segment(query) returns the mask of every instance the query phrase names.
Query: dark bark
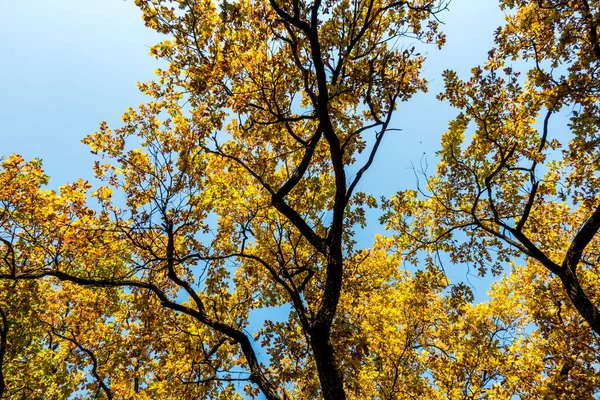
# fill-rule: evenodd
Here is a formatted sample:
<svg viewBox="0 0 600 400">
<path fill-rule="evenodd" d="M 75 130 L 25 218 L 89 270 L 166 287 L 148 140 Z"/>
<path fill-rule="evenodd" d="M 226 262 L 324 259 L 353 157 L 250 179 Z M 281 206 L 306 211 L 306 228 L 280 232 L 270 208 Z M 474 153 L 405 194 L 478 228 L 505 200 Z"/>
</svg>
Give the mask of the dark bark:
<svg viewBox="0 0 600 400">
<path fill-rule="evenodd" d="M 589 25 L 588 30 L 588 34 L 590 42 L 592 46 L 592 50 L 596 59 L 600 60 L 600 45 L 598 42 L 598 25 L 594 17 L 591 12 L 588 1 L 586 0 L 582 0 L 583 5 L 584 9 L 583 15 L 586 21 Z"/>
<path fill-rule="evenodd" d="M 313 4 L 309 22 L 302 21 L 298 14 L 290 15 L 280 7 L 275 0 L 269 1 L 277 14 L 287 23 L 301 30 L 306 36 L 310 44 L 310 52 L 318 87 L 315 107 L 319 124 L 319 136 L 312 145 L 316 145 L 321 132 L 329 147 L 330 160 L 333 168 L 336 188 L 333 210 L 333 217 L 326 243 L 320 238 L 306 237 L 316 249 L 327 256 L 325 287 L 322 300 L 316 316 L 308 334 L 320 381 L 324 400 L 342 400 L 346 398 L 343 386 L 343 379 L 336 362 L 334 352 L 329 339 L 342 288 L 343 272 L 342 240 L 344 216 L 347 202 L 346 191 L 346 176 L 343 159 L 343 151 L 329 114 L 329 95 L 327 74 L 322 58 L 320 40 L 318 30 L 318 17 L 321 1 L 317 0 Z M 274 195 L 272 204 L 283 214 L 290 217 L 291 211 L 280 196 Z M 301 229 L 306 223 L 300 217 L 300 221 L 291 221 L 304 234 L 313 230 Z M 299 176 L 294 181 L 286 183 L 284 193 L 288 193 L 299 180 Z M 301 165 L 305 171 L 307 166 Z"/>
<path fill-rule="evenodd" d="M 5 390 L 5 382 L 3 370 L 4 364 L 4 359 L 6 354 L 7 346 L 7 340 L 9 327 L 8 320 L 5 313 L 3 309 L 0 308 L 1 327 L 0 328 L 0 398 L 4 398 L 3 397 Z"/>
<path fill-rule="evenodd" d="M 572 241 L 561 265 L 557 264 L 548 258 L 545 253 L 529 240 L 523 232 L 515 230 L 511 230 L 515 237 L 525 248 L 525 254 L 535 259 L 560 279 L 568 297 L 573 305 L 579 313 L 596 333 L 600 335 L 600 312 L 596 306 L 592 303 L 581 286 L 577 274 L 577 270 L 580 263 L 584 251 L 587 246 L 593 239 L 600 228 L 600 205 L 584 223 Z"/>
<path fill-rule="evenodd" d="M 343 386 L 343 381 L 336 364 L 332 345 L 329 341 L 330 336 L 329 331 L 325 331 L 319 327 L 318 329 L 313 329 L 310 336 L 311 342 L 311 346 L 316 364 L 322 391 L 323 398 L 332 400 L 337 399 L 342 400 L 346 398 Z"/>
<path fill-rule="evenodd" d="M 92 363 L 91 374 L 98 384 L 100 389 L 104 392 L 108 400 L 112 400 L 113 398 L 112 390 L 110 388 L 104 381 L 102 377 L 99 372 L 99 364 L 98 360 L 93 351 L 85 347 L 78 341 L 73 333 L 71 333 L 71 337 L 66 336 L 61 334 L 55 329 L 51 325 L 52 333 L 62 339 L 70 342 L 75 345 L 78 349 L 87 355 L 90 359 Z"/>
<path fill-rule="evenodd" d="M 246 359 L 251 373 L 251 381 L 257 384 L 265 396 L 269 400 L 279 400 L 280 398 L 275 390 L 264 375 L 250 341 L 244 332 L 229 325 L 216 320 L 205 313 L 203 308 L 198 310 L 171 300 L 165 293 L 156 286 L 150 283 L 133 280 L 127 280 L 117 281 L 110 279 L 92 279 L 74 276 L 58 271 L 41 271 L 33 273 L 19 275 L 3 274 L 0 278 L 15 280 L 35 280 L 50 276 L 54 277 L 62 281 L 68 281 L 82 286 L 101 287 L 134 287 L 150 291 L 160 300 L 163 306 L 174 311 L 186 314 L 196 319 L 200 322 L 224 334 L 240 345 L 242 351 Z"/>
<path fill-rule="evenodd" d="M 194 316 L 201 322 L 211 327 L 233 339 L 240 347 L 246 359 L 251 373 L 250 380 L 258 386 L 268 400 L 278 400 L 279 396 L 264 374 L 248 336 L 242 331 L 215 319 L 206 314 L 204 304 L 196 292 L 187 281 L 181 279 L 175 271 L 174 236 L 173 224 L 164 212 L 165 226 L 168 237 L 166 257 L 168 270 L 168 277 L 175 283 L 189 294 L 196 304 L 198 310 Z"/>
<path fill-rule="evenodd" d="M 580 284 L 576 274 L 568 268 L 562 273 L 559 276 L 566 292 L 573 305 L 594 331 L 596 334 L 600 335 L 600 313 L 597 308 L 592 303 L 584 291 Z"/>
<path fill-rule="evenodd" d="M 341 238 L 337 247 L 328 258 L 326 286 L 324 296 L 317 315 L 309 333 L 311 346 L 320 380 L 324 400 L 342 400 L 346 398 L 345 392 L 343 386 L 343 378 L 336 363 L 333 348 L 330 342 L 331 327 L 334 319 L 342 287 L 343 261 L 343 257 L 341 253 Z"/>
<path fill-rule="evenodd" d="M 563 262 L 559 275 L 568 296 L 574 306 L 595 332 L 600 335 L 600 312 L 597 307 L 593 305 L 581 286 L 577 274 L 577 269 L 585 249 L 595 236 L 600 228 L 600 206 L 598 206 L 591 215 L 584 223 L 572 241 Z"/>
</svg>

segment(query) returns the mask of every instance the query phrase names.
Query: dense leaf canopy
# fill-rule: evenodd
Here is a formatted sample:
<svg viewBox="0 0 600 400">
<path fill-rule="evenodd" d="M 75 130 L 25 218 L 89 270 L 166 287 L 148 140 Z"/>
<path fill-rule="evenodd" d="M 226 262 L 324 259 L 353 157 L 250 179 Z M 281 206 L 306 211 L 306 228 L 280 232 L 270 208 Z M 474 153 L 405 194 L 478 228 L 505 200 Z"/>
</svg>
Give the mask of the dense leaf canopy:
<svg viewBox="0 0 600 400">
<path fill-rule="evenodd" d="M 124 112 L 120 128 L 102 122 L 99 130 L 82 139 L 97 157 L 91 177 L 50 190 L 41 161 L 6 154 L 0 168 L 0 398 L 212 399 L 512 399 L 592 399 L 600 393 L 598 336 L 600 332 L 600 234 L 599 42 L 600 4 L 577 1 L 500 1 L 507 22 L 495 32 L 495 46 L 468 79 L 446 70 L 444 92 L 437 97 L 455 107 L 458 114 L 441 137 L 438 170 L 423 185 L 380 200 L 357 190 L 386 136 L 395 129 L 393 113 L 428 85 L 420 73 L 426 58 L 415 49 L 426 42 L 432 52 L 446 42 L 439 25 L 448 4 L 441 0 L 345 0 L 317 1 L 239 0 L 135 0 L 147 26 L 167 36 L 150 50 L 153 57 L 168 61 L 155 80 L 137 85 L 149 100 Z M 475 301 L 470 285 L 449 280 L 444 270 L 475 265 L 479 273 L 498 276 L 485 300 Z M 368 249 L 355 239 L 355 230 L 367 226 L 368 209 L 380 209 L 387 229 Z M 255 334 L 248 330 L 258 309 L 273 314 Z"/>
</svg>

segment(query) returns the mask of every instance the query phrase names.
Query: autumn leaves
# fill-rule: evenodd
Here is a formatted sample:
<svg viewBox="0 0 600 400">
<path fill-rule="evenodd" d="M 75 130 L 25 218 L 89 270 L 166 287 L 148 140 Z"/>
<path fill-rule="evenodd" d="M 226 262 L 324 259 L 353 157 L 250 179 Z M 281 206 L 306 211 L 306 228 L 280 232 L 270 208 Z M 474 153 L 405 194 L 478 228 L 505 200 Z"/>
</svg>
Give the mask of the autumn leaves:
<svg viewBox="0 0 600 400">
<path fill-rule="evenodd" d="M 598 281 L 598 143 L 595 23 L 597 10 L 586 2 L 501 2 L 510 12 L 488 60 L 466 82 L 454 72 L 445 72 L 446 89 L 439 99 L 449 101 L 459 112 L 441 139 L 440 164 L 422 196 L 411 189 L 381 203 L 389 236 L 378 236 L 370 249 L 354 241 L 354 227 L 366 224 L 365 209 L 380 206 L 371 194 L 356 192 L 394 120 L 394 111 L 427 85 L 419 73 L 425 58 L 398 41 L 420 40 L 443 45 L 438 19 L 447 4 L 433 1 L 239 1 L 235 2 L 138 0 L 146 25 L 170 37 L 150 50 L 152 55 L 169 61 L 155 82 L 138 84 L 149 101 L 122 114 L 123 127 L 112 129 L 105 124 L 83 140 L 99 158 L 92 171 L 102 184 L 94 188 L 84 179 L 51 192 L 39 160 L 28 162 L 15 155 L 4 158 L 0 175 L 0 249 L 3 289 L 0 301 L 0 380 L 4 396 L 64 398 L 76 393 L 105 398 L 239 398 L 264 396 L 269 399 L 464 398 L 592 398 L 598 391 Z M 441 253 L 454 264 L 475 266 L 480 273 L 504 274 L 491 288 L 488 301 L 475 303 L 470 286 L 448 280 L 439 261 Z M 248 326 L 258 310 L 279 310 L 257 333 L 248 332 Z M 568 131 L 557 135 L 553 119 L 565 107 L 573 108 Z M 34 358 L 37 366 L 28 376 L 16 367 Z M 366 152 L 365 164 L 355 165 L 360 152 Z"/>
</svg>

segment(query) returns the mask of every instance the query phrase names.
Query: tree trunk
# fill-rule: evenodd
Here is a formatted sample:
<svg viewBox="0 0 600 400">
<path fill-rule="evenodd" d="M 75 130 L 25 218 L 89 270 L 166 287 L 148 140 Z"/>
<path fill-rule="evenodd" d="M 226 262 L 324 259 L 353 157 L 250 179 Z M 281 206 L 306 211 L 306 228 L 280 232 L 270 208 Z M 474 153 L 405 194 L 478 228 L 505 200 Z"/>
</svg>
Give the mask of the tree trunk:
<svg viewBox="0 0 600 400">
<path fill-rule="evenodd" d="M 567 294 L 573 305 L 587 322 L 596 334 L 600 335 L 600 313 L 596 307 L 591 302 L 583 290 L 579 282 L 575 273 L 571 269 L 567 268 L 564 273 L 560 274 L 560 278 L 567 293 Z"/>
<path fill-rule="evenodd" d="M 346 397 L 343 386 L 343 382 L 336 365 L 332 346 L 329 342 L 329 332 L 324 332 L 317 328 L 311 332 L 311 344 L 318 372 L 324 400 L 344 400 Z"/>
<path fill-rule="evenodd" d="M 327 269 L 327 276 L 323 299 L 315 321 L 310 331 L 310 339 L 313 352 L 321 385 L 324 400 L 344 400 L 346 397 L 343 386 L 343 377 L 336 364 L 333 347 L 330 342 L 331 334 L 331 328 L 337 309 L 342 287 L 343 271 L 343 258 L 341 250 L 341 239 L 332 240 L 332 248 L 328 256 Z M 339 237 L 341 238 L 341 231 Z"/>
</svg>

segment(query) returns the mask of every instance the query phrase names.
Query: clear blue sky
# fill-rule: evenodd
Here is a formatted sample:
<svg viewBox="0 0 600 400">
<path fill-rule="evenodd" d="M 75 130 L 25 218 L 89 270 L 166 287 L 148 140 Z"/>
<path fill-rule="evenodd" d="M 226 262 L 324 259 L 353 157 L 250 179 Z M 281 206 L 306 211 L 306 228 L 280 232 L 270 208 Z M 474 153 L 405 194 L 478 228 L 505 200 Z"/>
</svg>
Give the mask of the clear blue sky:
<svg viewBox="0 0 600 400">
<path fill-rule="evenodd" d="M 0 64 L 0 156 L 18 152 L 28 158 L 41 157 L 54 186 L 81 176 L 89 177 L 93 158 L 86 147 L 80 143 L 81 138 L 96 130 L 100 121 L 105 120 L 117 127 L 122 111 L 143 101 L 135 86 L 136 81 L 152 79 L 159 62 L 148 55 L 148 47 L 161 39 L 160 35 L 145 27 L 132 0 L 32 0 L 28 1 L 1 1 L 0 9 L 4 21 L 0 27 L 0 50 L 3 60 Z M 432 81 L 430 93 L 420 95 L 400 107 L 395 119 L 395 127 L 404 129 L 388 137 L 379 157 L 360 188 L 382 194 L 391 194 L 399 188 L 413 186 L 414 180 L 410 168 L 411 162 L 418 163 L 424 152 L 432 162 L 440 137 L 453 113 L 447 106 L 436 101 L 434 96 L 441 88 L 441 72 L 448 68 L 459 70 L 464 77 L 472 67 L 484 60 L 492 42 L 492 32 L 502 21 L 502 15 L 493 1 L 453 0 L 449 11 L 440 17 L 447 23 L 444 29 L 448 36 L 448 44 L 441 52 L 430 46 L 425 74 Z"/>
<path fill-rule="evenodd" d="M 3 60 L 0 65 L 0 135 L 1 139 L 0 156 L 18 152 L 28 158 L 41 157 L 54 185 L 90 176 L 93 157 L 80 141 L 86 135 L 96 130 L 101 119 L 117 125 L 120 121 L 120 113 L 130 106 L 137 106 L 143 99 L 135 87 L 137 80 L 150 80 L 158 64 L 148 53 L 148 47 L 160 39 L 160 35 L 145 28 L 133 1 L 113 0 L 32 0 L 28 1 L 0 1 L 0 10 L 3 22 L 0 26 L 0 52 Z"/>
<path fill-rule="evenodd" d="M 95 158 L 79 140 L 96 130 L 100 121 L 105 120 L 113 127 L 119 126 L 121 113 L 129 106 L 136 106 L 144 100 L 134 84 L 152 79 L 159 62 L 148 55 L 149 47 L 164 37 L 145 27 L 132 0 L 32 0 L 26 1 L 1 1 L 0 50 L 3 60 L 0 64 L 0 157 L 16 152 L 28 159 L 36 157 L 42 158 L 53 188 L 79 177 L 92 178 L 91 167 Z M 455 113 L 448 105 L 437 101 L 434 96 L 442 89 L 441 72 L 446 69 L 456 69 L 462 77 L 467 78 L 471 68 L 485 60 L 493 41 L 493 32 L 503 22 L 503 15 L 494 1 L 452 0 L 449 10 L 440 16 L 445 23 L 443 28 L 447 35 L 447 45 L 439 52 L 435 46 L 422 46 L 428 54 L 424 74 L 431 81 L 429 93 L 416 95 L 412 100 L 401 105 L 396 113 L 393 125 L 403 131 L 392 133 L 386 138 L 377 158 L 357 189 L 380 196 L 392 194 L 399 190 L 416 186 L 412 165 L 419 165 L 424 155 L 429 164 L 429 173 L 435 169 L 435 152 L 439 147 L 440 138 Z M 380 228 L 375 220 L 367 230 L 356 233 L 360 244 L 370 245 L 373 235 Z M 463 268 L 452 268 L 451 279 L 464 279 L 467 271 Z M 482 295 L 487 289 L 481 288 L 478 294 Z"/>
<path fill-rule="evenodd" d="M 136 82 L 150 80 L 160 63 L 148 55 L 149 47 L 164 37 L 145 27 L 132 0 L 28 0 L 30 1 L 0 1 L 0 13 L 4 22 L 0 26 L 0 50 L 3 60 L 0 64 L 0 157 L 16 152 L 28 159 L 36 157 L 42 158 L 53 187 L 80 177 L 91 179 L 91 167 L 95 158 L 79 140 L 96 130 L 100 121 L 105 120 L 114 127 L 119 125 L 121 113 L 129 106 L 135 106 L 144 100 L 135 87 Z M 412 164 L 418 165 L 425 154 L 432 173 L 435 167 L 435 152 L 438 148 L 441 135 L 455 112 L 445 104 L 438 102 L 434 97 L 442 88 L 441 72 L 445 69 L 455 69 L 466 79 L 471 68 L 484 61 L 492 44 L 493 32 L 504 21 L 495 1 L 453 0 L 449 11 L 441 15 L 448 43 L 441 52 L 432 46 L 422 48 L 429 54 L 425 67 L 425 75 L 431 82 L 429 93 L 419 95 L 399 107 L 393 125 L 403 131 L 390 134 L 386 139 L 378 157 L 358 189 L 379 195 L 390 195 L 401 189 L 415 186 Z M 373 223 L 370 229 L 358 233 L 358 239 L 367 246 L 378 226 Z M 453 273 L 459 279 L 465 277 L 465 270 L 460 268 Z"/>
<path fill-rule="evenodd" d="M 129 106 L 136 106 L 144 100 L 135 87 L 136 82 L 150 80 L 160 63 L 148 55 L 149 47 L 163 37 L 145 27 L 132 0 L 49 0 L 10 1 L 0 1 L 0 13 L 3 17 L 0 27 L 0 52 L 3 60 L 0 65 L 0 157 L 16 152 L 28 159 L 36 157 L 42 158 L 53 187 L 80 177 L 91 179 L 91 167 L 95 158 L 79 140 L 96 130 L 100 121 L 105 120 L 114 127 L 119 125 L 121 113 Z M 424 75 L 431 81 L 430 93 L 421 94 L 399 107 L 393 125 L 403 130 L 387 137 L 378 157 L 358 189 L 379 195 L 390 195 L 401 189 L 414 187 L 415 180 L 411 165 L 417 165 L 425 154 L 432 173 L 435 167 L 434 153 L 438 148 L 441 135 L 456 112 L 434 98 L 442 88 L 441 72 L 445 69 L 455 69 L 466 79 L 471 68 L 484 61 L 492 43 L 493 31 L 504 21 L 495 1 L 453 0 L 449 11 L 441 15 L 448 43 L 441 52 L 433 46 L 424 48 L 429 54 Z M 364 232 L 358 232 L 358 238 L 367 246 L 378 225 L 374 223 Z M 457 279 L 465 279 L 465 269 L 458 268 L 451 273 Z M 251 331 L 259 326 L 263 313 L 255 313 Z M 485 292 L 488 280 L 474 282 L 478 286 L 484 286 L 478 293 L 479 297 Z"/>
</svg>

